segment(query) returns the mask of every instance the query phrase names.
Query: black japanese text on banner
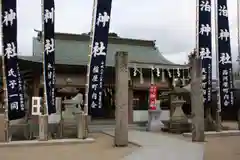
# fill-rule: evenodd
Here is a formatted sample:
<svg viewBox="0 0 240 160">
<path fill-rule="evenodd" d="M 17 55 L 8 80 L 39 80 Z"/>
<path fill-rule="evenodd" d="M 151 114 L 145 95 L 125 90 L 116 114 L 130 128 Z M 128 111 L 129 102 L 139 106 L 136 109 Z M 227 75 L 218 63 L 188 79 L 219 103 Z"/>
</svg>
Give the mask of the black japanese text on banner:
<svg viewBox="0 0 240 160">
<path fill-rule="evenodd" d="M 2 5 L 2 42 L 3 46 L 4 62 L 5 66 L 6 84 L 8 96 L 8 119 L 11 120 L 19 119 L 24 117 L 25 115 L 25 110 L 24 99 L 22 81 L 18 64 L 17 43 L 17 21 L 16 4 L 16 0 L 3 0 L 1 1 Z"/>
<path fill-rule="evenodd" d="M 198 43 L 199 53 L 202 60 L 202 86 L 203 92 L 204 104 L 211 102 L 212 96 L 212 41 L 211 43 L 212 38 L 211 19 L 211 0 L 199 0 L 199 13 L 198 18 L 199 16 L 198 29 L 199 33 L 198 34 Z"/>
<path fill-rule="evenodd" d="M 232 64 L 232 59 L 230 42 L 230 38 L 229 23 L 228 14 L 227 1 L 225 0 L 218 0 L 217 3 L 217 10 L 218 8 L 217 17 L 218 21 L 217 25 L 218 47 L 218 55 L 219 71 L 219 75 L 218 79 L 219 79 L 220 90 L 221 106 L 224 107 L 228 107 L 233 105 L 234 101 L 233 90 L 232 92 L 233 85 Z"/>
<path fill-rule="evenodd" d="M 106 58 L 108 41 L 108 37 L 110 20 L 111 8 L 112 0 L 97 0 L 94 7 L 95 11 L 95 20 L 93 26 L 93 34 L 91 48 L 91 53 L 90 68 L 89 77 L 88 98 L 88 106 L 90 113 L 94 116 L 102 116 L 104 111 L 102 107 L 103 87 L 104 77 L 104 73 Z"/>
<path fill-rule="evenodd" d="M 43 21 L 44 25 L 44 59 L 43 63 L 44 67 L 44 80 L 46 96 L 45 98 L 47 107 L 48 109 L 48 114 L 56 113 L 55 100 L 55 35 L 54 31 L 55 15 L 55 9 L 54 0 L 43 0 L 44 13 L 44 17 Z"/>
</svg>

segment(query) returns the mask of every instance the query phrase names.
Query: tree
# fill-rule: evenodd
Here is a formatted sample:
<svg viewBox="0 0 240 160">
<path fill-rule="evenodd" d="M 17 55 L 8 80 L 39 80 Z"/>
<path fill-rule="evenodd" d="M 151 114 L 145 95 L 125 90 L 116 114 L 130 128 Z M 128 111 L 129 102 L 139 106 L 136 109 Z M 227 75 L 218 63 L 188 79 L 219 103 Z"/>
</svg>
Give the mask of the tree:
<svg viewBox="0 0 240 160">
<path fill-rule="evenodd" d="M 204 131 L 204 110 L 203 97 L 201 87 L 201 81 L 202 77 L 201 68 L 201 63 L 202 63 L 200 58 L 197 54 L 196 49 L 194 51 L 189 54 L 189 59 L 191 70 L 191 100 L 192 120 L 192 141 L 194 141 L 203 142 L 205 138 Z"/>
<path fill-rule="evenodd" d="M 111 32 L 107 35 L 109 35 L 109 37 L 119 37 L 117 33 Z"/>
</svg>

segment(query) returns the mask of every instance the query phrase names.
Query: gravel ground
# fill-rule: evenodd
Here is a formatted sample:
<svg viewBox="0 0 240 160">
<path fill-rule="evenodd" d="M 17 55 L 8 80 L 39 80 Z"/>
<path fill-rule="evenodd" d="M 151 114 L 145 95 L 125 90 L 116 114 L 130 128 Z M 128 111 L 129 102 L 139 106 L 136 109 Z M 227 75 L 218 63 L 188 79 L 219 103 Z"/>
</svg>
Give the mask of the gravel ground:
<svg viewBox="0 0 240 160">
<path fill-rule="evenodd" d="M 98 133 L 90 135 L 96 139 L 96 142 L 91 144 L 86 144 L 54 146 L 24 147 L 0 148 L 0 160 L 44 160 L 51 160 L 55 159 L 62 160 L 67 160 L 71 158 L 71 160 L 97 160 L 101 159 L 108 160 L 118 160 L 127 155 L 138 149 L 138 147 L 131 144 L 125 148 L 116 148 L 112 146 L 113 142 L 113 138 L 109 136 Z M 207 137 L 205 147 L 205 155 L 204 160 L 240 160 L 240 136 L 230 136 L 228 137 Z M 224 122 L 223 125 L 231 128 L 232 129 L 237 129 L 237 126 L 236 122 Z M 192 140 L 188 138 L 185 138 L 180 135 L 174 134 L 162 133 L 164 134 L 189 141 Z"/>
<path fill-rule="evenodd" d="M 240 160 L 240 137 L 238 136 L 231 136 L 227 137 L 218 137 L 206 138 L 207 142 L 205 146 L 205 156 L 204 160 Z"/>
<path fill-rule="evenodd" d="M 113 138 L 104 134 L 98 133 L 96 133 L 91 135 L 91 137 L 95 138 L 96 142 L 89 144 L 75 144 L 71 145 L 51 146 L 43 146 L 25 147 L 21 147 L 1 148 L 0 151 L 0 160 L 55 160 L 53 159 L 60 160 L 97 160 L 101 159 L 108 160 L 118 160 L 127 155 L 138 149 L 138 147 L 131 144 L 130 143 L 128 147 L 120 148 L 113 147 Z"/>
<path fill-rule="evenodd" d="M 229 136 L 227 137 L 208 137 L 206 140 L 207 142 L 205 146 L 205 159 L 203 160 L 240 160 L 240 136 Z M 225 126 L 229 127 L 231 129 L 237 130 L 238 127 L 236 122 L 223 122 L 222 125 Z"/>
</svg>

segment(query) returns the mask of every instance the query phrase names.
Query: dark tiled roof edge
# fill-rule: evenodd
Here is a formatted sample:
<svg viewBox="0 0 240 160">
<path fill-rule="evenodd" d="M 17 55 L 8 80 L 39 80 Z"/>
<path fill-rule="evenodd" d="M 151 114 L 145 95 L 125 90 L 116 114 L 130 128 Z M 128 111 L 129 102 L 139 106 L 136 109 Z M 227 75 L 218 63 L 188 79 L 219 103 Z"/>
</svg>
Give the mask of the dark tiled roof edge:
<svg viewBox="0 0 240 160">
<path fill-rule="evenodd" d="M 109 36 L 109 43 L 116 44 L 136 45 L 140 46 L 151 47 L 155 48 L 155 40 L 149 40 L 137 39 L 125 38 Z M 55 32 L 56 39 L 66 40 L 79 41 L 88 41 L 90 40 L 90 36 L 89 35 L 85 33 L 81 34 L 65 33 Z M 41 31 L 36 31 L 39 32 Z"/>
</svg>

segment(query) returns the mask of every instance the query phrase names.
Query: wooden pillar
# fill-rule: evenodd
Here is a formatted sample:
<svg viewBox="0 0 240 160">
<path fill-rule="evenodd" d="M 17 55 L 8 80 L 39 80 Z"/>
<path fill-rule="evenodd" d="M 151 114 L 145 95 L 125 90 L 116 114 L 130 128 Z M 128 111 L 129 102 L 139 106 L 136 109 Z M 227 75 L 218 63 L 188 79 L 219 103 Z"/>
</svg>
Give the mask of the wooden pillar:
<svg viewBox="0 0 240 160">
<path fill-rule="evenodd" d="M 38 74 L 34 74 L 33 81 L 33 96 L 39 96 L 40 82 L 40 75 Z"/>
<path fill-rule="evenodd" d="M 38 115 L 39 121 L 39 141 L 47 141 L 48 139 L 48 115 L 40 115 L 39 117 Z"/>
<path fill-rule="evenodd" d="M 28 112 L 29 116 L 31 115 L 32 111 L 32 97 L 34 96 L 38 97 L 39 95 L 40 79 L 40 78 L 39 74 L 33 74 L 33 79 L 30 85 L 32 86 L 32 87 L 29 92 L 29 104 L 28 108 L 29 106 Z"/>
<path fill-rule="evenodd" d="M 29 100 L 29 108 L 28 113 L 34 123 L 39 123 L 39 117 L 37 116 L 32 116 L 32 97 L 39 97 L 40 80 L 40 76 L 39 73 L 41 72 L 37 72 L 38 74 L 33 73 L 33 79 L 31 83 L 32 88 L 30 89 Z M 30 139 L 34 137 L 39 136 L 37 131 L 37 126 L 34 125 L 30 127 L 30 132 L 29 130 L 30 135 Z"/>
<path fill-rule="evenodd" d="M 116 80 L 116 90 L 115 94 L 116 108 L 116 117 L 115 136 L 115 146 L 127 146 L 128 144 L 128 56 L 126 52 L 117 52 L 115 56 L 116 64 L 115 62 L 116 77 L 115 82 Z"/>
<path fill-rule="evenodd" d="M 133 88 L 131 87 L 129 87 L 128 92 L 128 124 L 132 124 L 133 122 L 133 99 L 134 97 L 133 92 Z"/>
</svg>

